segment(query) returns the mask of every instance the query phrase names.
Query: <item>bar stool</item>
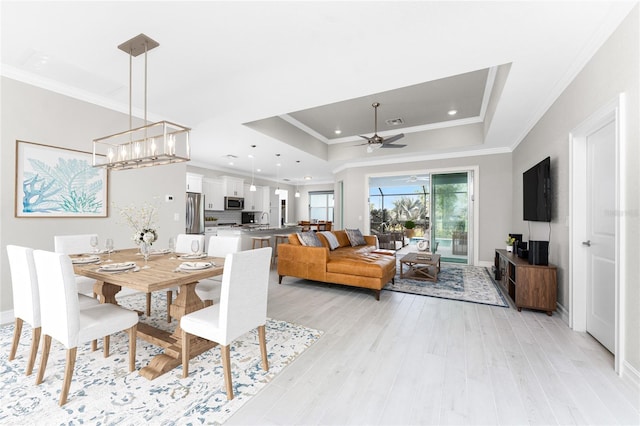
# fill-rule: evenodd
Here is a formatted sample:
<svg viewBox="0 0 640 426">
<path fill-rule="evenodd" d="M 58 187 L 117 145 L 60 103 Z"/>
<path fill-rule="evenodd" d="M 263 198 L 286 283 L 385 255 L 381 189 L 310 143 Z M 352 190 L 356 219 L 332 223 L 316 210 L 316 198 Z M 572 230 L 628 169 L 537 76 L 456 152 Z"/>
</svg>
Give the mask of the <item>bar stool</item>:
<svg viewBox="0 0 640 426">
<path fill-rule="evenodd" d="M 270 247 L 270 237 L 268 236 L 254 236 L 256 237 L 251 237 L 252 241 L 252 249 L 260 248 L 265 247 L 264 243 L 266 243 L 266 247 Z"/>
<path fill-rule="evenodd" d="M 284 243 L 288 242 L 288 240 L 289 234 L 275 234 L 274 237 L 275 238 L 274 245 L 274 257 L 273 255 L 274 261 L 278 255 L 278 245 L 284 242 Z"/>
</svg>

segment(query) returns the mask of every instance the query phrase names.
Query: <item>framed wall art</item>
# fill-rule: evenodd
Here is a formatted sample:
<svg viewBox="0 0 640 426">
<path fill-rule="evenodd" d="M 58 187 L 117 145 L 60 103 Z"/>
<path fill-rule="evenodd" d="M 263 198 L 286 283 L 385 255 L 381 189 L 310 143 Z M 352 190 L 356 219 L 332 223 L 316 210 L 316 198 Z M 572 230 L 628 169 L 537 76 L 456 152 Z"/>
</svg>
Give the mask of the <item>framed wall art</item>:
<svg viewBox="0 0 640 426">
<path fill-rule="evenodd" d="M 107 195 L 108 175 L 106 169 L 92 167 L 92 153 L 23 141 L 16 141 L 15 217 L 106 217 L 108 204 Z"/>
</svg>

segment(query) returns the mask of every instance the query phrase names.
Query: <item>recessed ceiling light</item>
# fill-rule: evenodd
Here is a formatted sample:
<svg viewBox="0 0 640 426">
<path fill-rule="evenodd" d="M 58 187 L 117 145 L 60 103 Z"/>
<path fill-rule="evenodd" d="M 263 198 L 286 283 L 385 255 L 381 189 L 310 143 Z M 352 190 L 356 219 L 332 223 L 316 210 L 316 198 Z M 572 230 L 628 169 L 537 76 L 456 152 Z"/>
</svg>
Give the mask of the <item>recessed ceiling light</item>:
<svg viewBox="0 0 640 426">
<path fill-rule="evenodd" d="M 343 132 L 339 129 L 337 129 L 333 132 L 337 135 L 338 135 L 342 133 Z"/>
<path fill-rule="evenodd" d="M 232 166 L 235 164 L 232 162 L 228 162 L 228 165 Z"/>
<path fill-rule="evenodd" d="M 457 114 L 457 110 L 453 109 L 448 111 L 448 115 L 452 116 Z"/>
<path fill-rule="evenodd" d="M 259 168 L 255 170 L 257 171 L 255 172 L 261 172 L 261 169 Z"/>
<path fill-rule="evenodd" d="M 310 180 L 313 178 L 310 176 L 304 176 L 304 180 Z"/>
</svg>

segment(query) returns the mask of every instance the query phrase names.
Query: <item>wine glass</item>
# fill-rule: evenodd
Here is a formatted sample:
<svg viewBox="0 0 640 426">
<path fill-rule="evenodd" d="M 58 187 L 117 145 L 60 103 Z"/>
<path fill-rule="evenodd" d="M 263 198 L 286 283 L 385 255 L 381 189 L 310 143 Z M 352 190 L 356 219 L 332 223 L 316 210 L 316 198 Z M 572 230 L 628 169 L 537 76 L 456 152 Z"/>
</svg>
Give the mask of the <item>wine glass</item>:
<svg viewBox="0 0 640 426">
<path fill-rule="evenodd" d="M 200 245 L 198 240 L 193 240 L 191 243 L 191 249 L 192 253 L 194 256 L 198 254 L 200 249 L 199 245 Z"/>
<path fill-rule="evenodd" d="M 140 250 L 143 256 L 144 260 L 144 265 L 141 269 L 146 269 L 150 268 L 147 263 L 150 256 L 150 245 L 145 243 L 141 243 L 140 248 Z"/>
<path fill-rule="evenodd" d="M 170 237 L 169 240 L 169 249 L 170 253 L 174 253 L 175 251 L 175 239 L 174 237 Z"/>
<path fill-rule="evenodd" d="M 97 249 L 99 242 L 98 237 L 94 235 L 90 237 L 90 244 L 93 249 L 93 252 L 96 253 L 98 252 L 98 247 Z"/>
<path fill-rule="evenodd" d="M 108 255 L 108 260 L 105 261 L 107 262 L 111 262 L 111 261 L 110 257 L 114 247 L 114 243 L 112 238 L 107 238 L 105 243 L 105 247 L 107 251 Z"/>
</svg>

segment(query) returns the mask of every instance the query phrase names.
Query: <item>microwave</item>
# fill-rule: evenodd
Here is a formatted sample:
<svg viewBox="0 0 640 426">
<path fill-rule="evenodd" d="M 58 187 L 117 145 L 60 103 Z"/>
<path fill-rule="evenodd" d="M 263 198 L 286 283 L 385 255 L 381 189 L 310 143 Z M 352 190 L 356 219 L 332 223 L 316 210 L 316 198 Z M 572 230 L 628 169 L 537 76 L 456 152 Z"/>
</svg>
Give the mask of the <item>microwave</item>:
<svg viewBox="0 0 640 426">
<path fill-rule="evenodd" d="M 224 200 L 225 201 L 224 206 L 225 210 L 243 210 L 244 208 L 244 198 L 234 197 L 225 197 Z"/>
</svg>

